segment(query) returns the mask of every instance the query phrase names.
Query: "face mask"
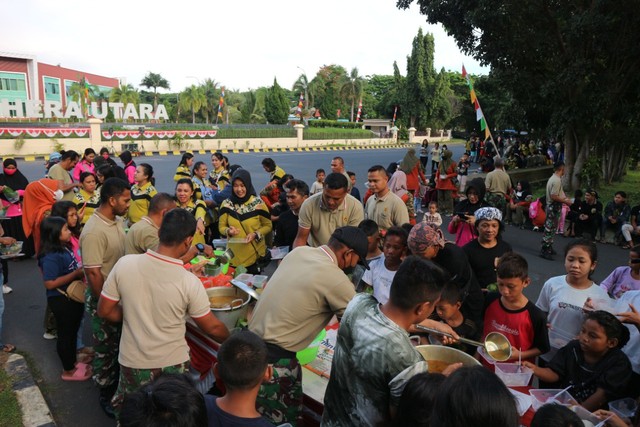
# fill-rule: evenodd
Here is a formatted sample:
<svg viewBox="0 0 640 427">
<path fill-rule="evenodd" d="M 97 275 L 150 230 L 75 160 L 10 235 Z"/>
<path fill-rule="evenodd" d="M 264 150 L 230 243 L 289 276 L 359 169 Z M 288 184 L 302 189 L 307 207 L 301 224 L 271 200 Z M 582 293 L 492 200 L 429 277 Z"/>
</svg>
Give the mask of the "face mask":
<svg viewBox="0 0 640 427">
<path fill-rule="evenodd" d="M 64 192 L 61 190 L 56 190 L 54 193 L 54 197 L 56 201 L 61 201 L 64 196 Z"/>
<path fill-rule="evenodd" d="M 10 169 L 4 168 L 4 172 L 5 174 L 10 176 L 16 173 L 17 171 L 17 169 Z"/>
</svg>

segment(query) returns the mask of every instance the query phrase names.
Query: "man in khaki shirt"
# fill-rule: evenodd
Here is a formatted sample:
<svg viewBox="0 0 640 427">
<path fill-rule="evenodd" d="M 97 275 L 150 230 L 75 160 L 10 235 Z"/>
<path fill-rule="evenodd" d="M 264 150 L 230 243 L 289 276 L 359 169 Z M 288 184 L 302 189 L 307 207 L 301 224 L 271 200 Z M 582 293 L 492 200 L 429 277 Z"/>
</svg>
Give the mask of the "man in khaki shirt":
<svg viewBox="0 0 640 427">
<path fill-rule="evenodd" d="M 333 231 L 339 227 L 348 225 L 357 226 L 364 218 L 364 211 L 361 203 L 348 193 L 348 179 L 340 173 L 331 173 L 325 178 L 323 192 L 314 195 L 305 200 L 300 209 L 298 220 L 298 231 L 293 246 L 294 248 L 308 244 L 313 247 L 317 247 L 327 243 Z"/>
<path fill-rule="evenodd" d="M 504 218 L 506 214 L 506 196 L 511 192 L 512 185 L 510 177 L 504 169 L 504 161 L 501 157 L 495 160 L 495 169 L 487 174 L 485 181 L 487 202 L 492 206 L 498 208 L 502 213 Z"/>
<path fill-rule="evenodd" d="M 117 391 L 113 399 L 113 404 L 117 411 L 127 394 L 137 390 L 162 372 L 181 373 L 188 371 L 189 359 L 189 349 L 185 339 L 186 317 L 190 316 L 199 328 L 221 344 L 228 336 L 229 332 L 226 326 L 212 314 L 207 293 L 196 276 L 185 270 L 181 259 L 190 249 L 196 227 L 196 219 L 184 209 L 174 209 L 166 214 L 159 229 L 159 244 L 157 251 L 149 250 L 144 254 L 133 254 L 122 257 L 113 268 L 106 281 L 98 305 L 98 316 L 112 322 L 123 322 L 119 356 L 120 371 Z"/>
<path fill-rule="evenodd" d="M 375 221 L 380 229 L 385 230 L 393 226 L 401 226 L 406 223 L 409 223 L 409 216 L 406 204 L 394 193 L 388 187 L 388 176 L 384 167 L 380 165 L 374 165 L 368 171 L 368 177 L 369 187 L 375 195 L 367 200 L 365 210 L 366 218 Z"/>
<path fill-rule="evenodd" d="M 108 178 L 101 187 L 101 203 L 86 223 L 80 237 L 80 244 L 84 271 L 89 286 L 86 295 L 86 311 L 90 313 L 95 346 L 95 354 L 93 362 L 94 381 L 100 390 L 100 405 L 108 416 L 115 417 L 110 402 L 117 387 L 118 373 L 118 351 L 121 329 L 121 324 L 111 323 L 102 319 L 97 316 L 98 297 L 102 291 L 104 282 L 115 264 L 125 254 L 125 236 L 123 222 L 119 217 L 126 215 L 131 199 L 131 195 L 128 183 L 118 178 Z"/>
<path fill-rule="evenodd" d="M 258 395 L 257 405 L 259 412 L 275 424 L 299 422 L 302 408 L 302 372 L 295 353 L 307 347 L 335 314 L 340 317 L 355 294 L 354 286 L 344 272 L 359 262 L 368 268 L 366 260 L 368 242 L 366 234 L 357 227 L 345 226 L 336 229 L 326 244 L 314 249 L 306 246 L 296 248 L 285 257 L 265 288 L 256 306 L 248 327 L 266 342 L 269 352 L 269 363 L 273 363 L 274 377 L 267 383 L 263 384 Z"/>
<path fill-rule="evenodd" d="M 337 156 L 331 160 L 330 166 L 332 173 L 339 173 L 343 175 L 347 178 L 348 182 L 348 190 L 350 193 L 353 185 L 350 178 L 350 177 L 346 169 L 344 163 L 344 158 Z"/>
</svg>

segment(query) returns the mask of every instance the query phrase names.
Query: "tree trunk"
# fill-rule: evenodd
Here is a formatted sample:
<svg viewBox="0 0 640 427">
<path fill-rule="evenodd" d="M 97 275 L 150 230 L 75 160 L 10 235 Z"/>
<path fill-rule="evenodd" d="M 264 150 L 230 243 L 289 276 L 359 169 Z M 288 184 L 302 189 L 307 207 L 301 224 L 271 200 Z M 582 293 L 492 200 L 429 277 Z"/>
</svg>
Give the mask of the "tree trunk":
<svg viewBox="0 0 640 427">
<path fill-rule="evenodd" d="M 581 187 L 581 179 L 580 174 L 589 154 L 590 140 L 589 131 L 581 132 L 572 123 L 566 125 L 564 138 L 565 142 L 565 181 L 568 185 L 570 190 L 574 190 Z"/>
<path fill-rule="evenodd" d="M 614 181 L 620 181 L 625 173 L 628 164 L 627 149 L 623 144 L 609 144 L 601 151 L 600 156 L 602 158 L 603 170 L 602 170 L 604 182 L 610 184 Z"/>
<path fill-rule="evenodd" d="M 192 108 L 192 124 L 195 124 L 195 110 L 196 109 Z"/>
<path fill-rule="evenodd" d="M 157 90 L 154 86 L 154 114 L 157 110 Z"/>
<path fill-rule="evenodd" d="M 355 99 L 352 99 L 351 105 L 351 109 L 350 122 L 353 122 L 354 120 L 354 107 Z"/>
</svg>

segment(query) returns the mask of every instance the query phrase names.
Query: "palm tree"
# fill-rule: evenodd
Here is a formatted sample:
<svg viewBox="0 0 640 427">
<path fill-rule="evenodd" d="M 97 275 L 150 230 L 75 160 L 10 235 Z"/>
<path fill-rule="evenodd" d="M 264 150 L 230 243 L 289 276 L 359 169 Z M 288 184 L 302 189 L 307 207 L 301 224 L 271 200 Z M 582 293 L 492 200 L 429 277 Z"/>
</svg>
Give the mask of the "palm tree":
<svg viewBox="0 0 640 427">
<path fill-rule="evenodd" d="M 309 104 L 309 81 L 306 74 L 302 73 L 295 82 L 293 86 L 293 91 L 296 93 L 304 92 L 305 101 L 305 109 L 308 110 Z"/>
<path fill-rule="evenodd" d="M 205 115 L 206 123 L 209 123 L 209 118 L 213 116 L 216 112 L 219 101 L 219 91 L 217 90 L 218 84 L 216 81 L 210 78 L 204 80 L 201 86 L 203 92 L 206 100 L 202 107 Z"/>
<path fill-rule="evenodd" d="M 362 95 L 363 88 L 364 84 L 364 79 L 358 75 L 358 71 L 357 67 L 354 67 L 348 76 L 345 76 L 344 81 L 340 90 L 340 95 L 346 100 L 351 102 L 351 110 L 350 121 L 353 122 L 354 120 L 354 109 L 355 103 Z"/>
<path fill-rule="evenodd" d="M 84 112 L 86 117 L 88 103 L 96 100 L 100 92 L 96 86 L 89 84 L 85 77 L 81 77 L 79 81 L 74 83 L 69 87 L 69 91 L 68 95 L 71 100 L 77 103 L 80 103 L 82 111 Z"/>
<path fill-rule="evenodd" d="M 141 86 L 145 86 L 147 89 L 152 88 L 154 89 L 154 112 L 157 108 L 157 99 L 158 101 L 157 88 L 170 89 L 170 85 L 168 81 L 159 74 L 151 72 L 149 72 L 143 79 L 140 84 Z"/>
<path fill-rule="evenodd" d="M 123 104 L 127 104 L 129 103 L 134 104 L 138 104 L 139 100 L 139 94 L 137 90 L 130 84 L 122 85 L 122 83 L 119 87 L 112 89 L 112 90 L 109 96 L 109 102 L 118 102 Z"/>
<path fill-rule="evenodd" d="M 180 104 L 182 108 L 188 109 L 192 109 L 192 123 L 195 124 L 195 113 L 199 111 L 205 104 L 207 100 L 206 99 L 203 89 L 194 85 L 192 85 L 184 90 L 180 95 Z"/>
</svg>

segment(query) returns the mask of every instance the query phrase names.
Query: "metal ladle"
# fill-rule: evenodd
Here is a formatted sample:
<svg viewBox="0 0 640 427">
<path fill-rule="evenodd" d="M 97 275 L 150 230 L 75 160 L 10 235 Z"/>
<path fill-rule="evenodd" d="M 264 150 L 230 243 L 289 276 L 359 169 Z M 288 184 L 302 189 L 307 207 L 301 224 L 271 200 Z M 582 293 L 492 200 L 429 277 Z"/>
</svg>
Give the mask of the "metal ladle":
<svg viewBox="0 0 640 427">
<path fill-rule="evenodd" d="M 497 332 L 491 332 L 485 338 L 484 343 L 466 338 L 460 337 L 457 341 L 471 345 L 483 347 L 487 354 L 496 361 L 501 362 L 508 360 L 511 356 L 512 352 L 512 348 L 506 336 Z M 425 327 L 421 325 L 415 325 L 417 329 L 423 331 L 447 337 L 455 341 L 455 339 L 451 334 L 431 328 Z"/>
</svg>

